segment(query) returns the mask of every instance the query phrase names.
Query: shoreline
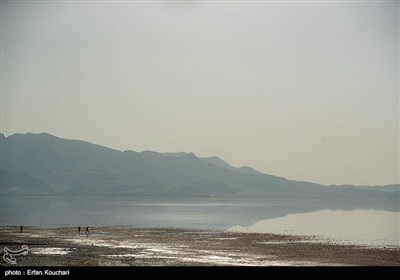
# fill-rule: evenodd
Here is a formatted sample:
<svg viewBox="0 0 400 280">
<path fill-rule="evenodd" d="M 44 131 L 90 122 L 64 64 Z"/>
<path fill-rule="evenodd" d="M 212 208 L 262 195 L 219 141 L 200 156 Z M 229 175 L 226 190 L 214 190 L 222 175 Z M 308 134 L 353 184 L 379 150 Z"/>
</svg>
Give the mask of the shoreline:
<svg viewBox="0 0 400 280">
<path fill-rule="evenodd" d="M 21 249 L 21 245 L 28 245 L 29 253 L 24 256 L 18 256 L 16 266 L 400 266 L 400 247 L 373 247 L 350 244 L 343 244 L 334 240 L 328 241 L 309 236 L 288 235 L 265 233 L 245 233 L 210 230 L 201 230 L 181 228 L 133 228 L 129 226 L 100 226 L 90 227 L 90 233 L 87 237 L 84 233 L 85 227 L 81 227 L 81 235 L 78 235 L 78 228 L 69 226 L 53 227 L 33 227 L 26 226 L 23 233 L 19 233 L 19 227 L 13 226 L 0 226 L 0 249 L 8 248 L 14 250 Z M 0 266 L 11 266 L 1 258 Z"/>
</svg>

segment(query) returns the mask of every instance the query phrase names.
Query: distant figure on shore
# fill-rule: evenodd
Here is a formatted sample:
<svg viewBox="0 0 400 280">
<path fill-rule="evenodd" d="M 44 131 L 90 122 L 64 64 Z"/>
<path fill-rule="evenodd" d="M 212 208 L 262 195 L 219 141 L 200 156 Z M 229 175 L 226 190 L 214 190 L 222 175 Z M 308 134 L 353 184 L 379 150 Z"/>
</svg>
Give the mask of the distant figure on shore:
<svg viewBox="0 0 400 280">
<path fill-rule="evenodd" d="M 78 228 L 78 233 L 80 236 L 81 229 L 80 225 Z"/>
<path fill-rule="evenodd" d="M 85 234 L 88 236 L 90 232 L 89 231 L 89 227 L 86 227 Z"/>
<path fill-rule="evenodd" d="M 21 224 L 20 229 L 20 233 L 24 232 L 23 231 L 23 226 Z"/>
</svg>

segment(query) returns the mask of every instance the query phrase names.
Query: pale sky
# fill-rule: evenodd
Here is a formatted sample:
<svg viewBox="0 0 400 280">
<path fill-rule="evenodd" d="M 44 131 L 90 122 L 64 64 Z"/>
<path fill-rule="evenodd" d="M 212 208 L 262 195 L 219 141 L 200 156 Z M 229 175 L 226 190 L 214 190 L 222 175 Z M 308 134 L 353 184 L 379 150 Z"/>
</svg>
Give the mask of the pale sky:
<svg viewBox="0 0 400 280">
<path fill-rule="evenodd" d="M 61 2 L 41 1 L 11 2 L 1 1 L 1 132 L 7 136 L 15 133 L 46 132 L 62 138 L 84 140 L 120 150 L 171 152 L 183 151 L 192 152 L 201 157 L 216 155 L 235 166 L 250 166 L 262 172 L 292 179 L 328 184 L 382 185 L 399 182 L 399 2 L 192 2 Z"/>
</svg>

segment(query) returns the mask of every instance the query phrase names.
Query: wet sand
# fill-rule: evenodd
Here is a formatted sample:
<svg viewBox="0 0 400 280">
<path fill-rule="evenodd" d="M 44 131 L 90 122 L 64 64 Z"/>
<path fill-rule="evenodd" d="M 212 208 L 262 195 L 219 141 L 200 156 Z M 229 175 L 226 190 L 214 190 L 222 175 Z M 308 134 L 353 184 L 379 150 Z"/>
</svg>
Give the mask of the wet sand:
<svg viewBox="0 0 400 280">
<path fill-rule="evenodd" d="M 24 256 L 18 256 L 16 266 L 355 266 L 400 266 L 400 247 L 385 247 L 381 248 L 340 244 L 333 241 L 329 242 L 310 237 L 259 233 L 241 233 L 164 228 L 150 229 L 144 229 L 124 227 L 96 227 L 90 228 L 90 236 L 85 236 L 84 229 L 79 236 L 76 228 L 65 227 L 53 228 L 24 227 L 24 233 L 19 233 L 19 227 L 0 227 L 0 247 L 2 251 L 4 247 L 14 250 L 21 249 L 22 245 L 29 245 L 29 253 Z M 6 266 L 10 265 L 1 258 L 0 266 Z"/>
</svg>

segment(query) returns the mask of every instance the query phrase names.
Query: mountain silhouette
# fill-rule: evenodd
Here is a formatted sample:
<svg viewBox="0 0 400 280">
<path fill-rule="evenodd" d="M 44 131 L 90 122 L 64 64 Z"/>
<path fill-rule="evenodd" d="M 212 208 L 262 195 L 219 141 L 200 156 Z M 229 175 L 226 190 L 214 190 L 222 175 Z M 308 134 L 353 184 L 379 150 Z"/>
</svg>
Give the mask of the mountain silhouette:
<svg viewBox="0 0 400 280">
<path fill-rule="evenodd" d="M 306 198 L 322 199 L 326 198 L 345 199 L 377 199 L 395 203 L 398 199 L 399 185 L 369 187 L 345 186 L 325 186 L 314 183 L 296 181 L 261 173 L 249 167 L 236 168 L 217 157 L 200 158 L 192 153 L 169 153 L 120 151 L 82 141 L 62 139 L 45 133 L 39 134 L 25 133 L 27 134 L 16 134 L 6 137 L 1 134 L 1 195 L 59 195 L 82 196 L 124 196 L 147 197 L 182 197 L 277 198 L 281 199 Z"/>
</svg>

